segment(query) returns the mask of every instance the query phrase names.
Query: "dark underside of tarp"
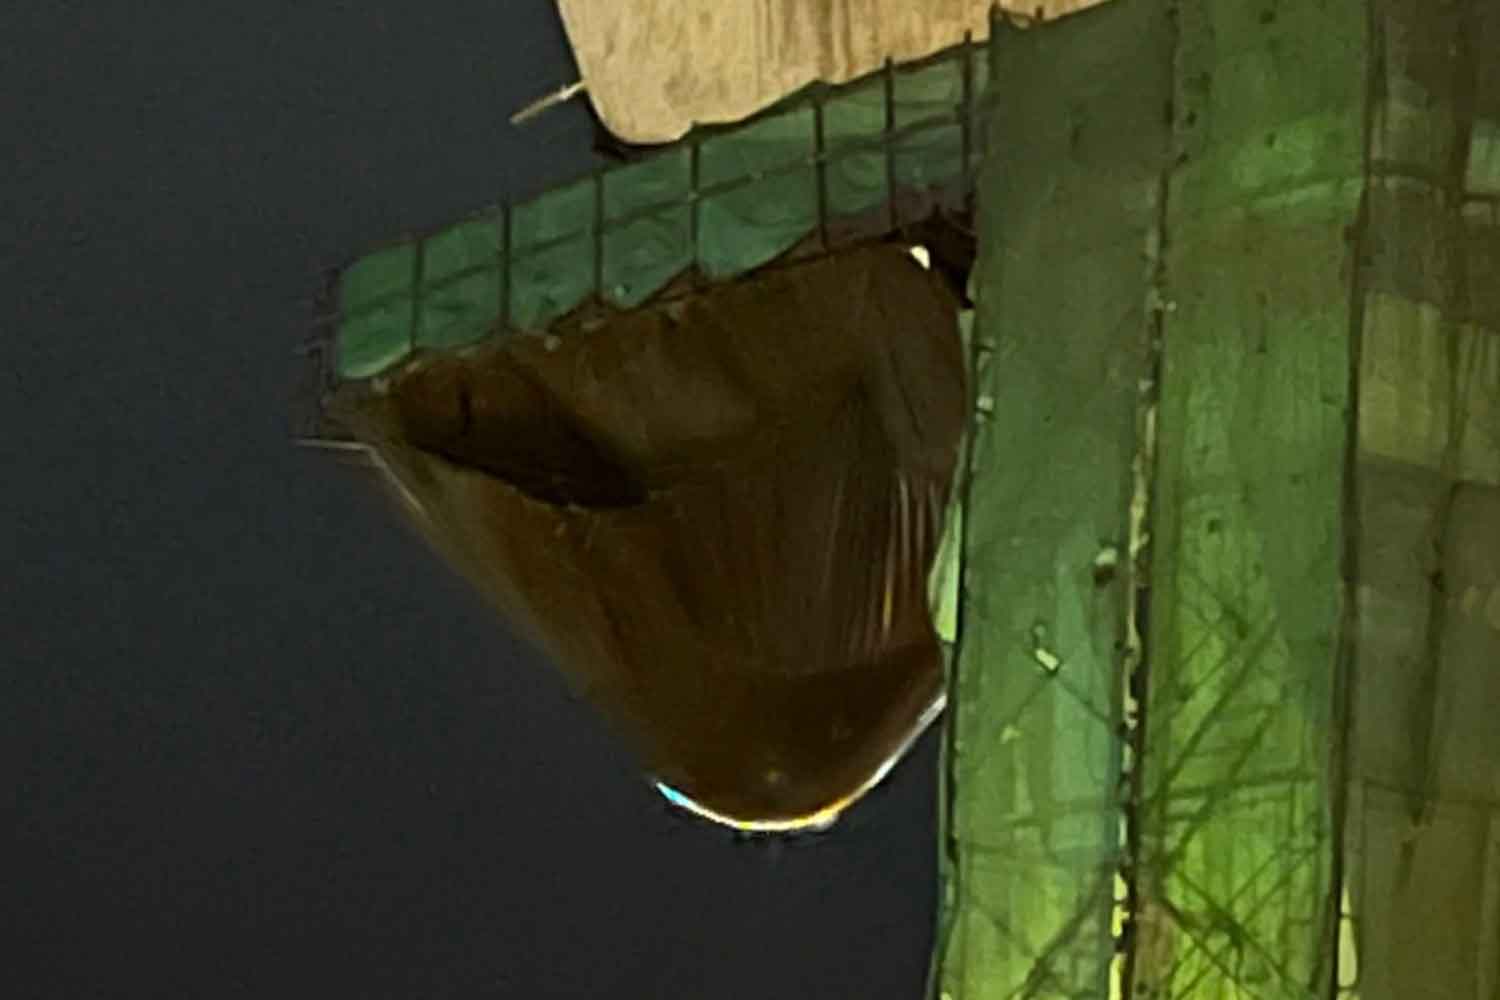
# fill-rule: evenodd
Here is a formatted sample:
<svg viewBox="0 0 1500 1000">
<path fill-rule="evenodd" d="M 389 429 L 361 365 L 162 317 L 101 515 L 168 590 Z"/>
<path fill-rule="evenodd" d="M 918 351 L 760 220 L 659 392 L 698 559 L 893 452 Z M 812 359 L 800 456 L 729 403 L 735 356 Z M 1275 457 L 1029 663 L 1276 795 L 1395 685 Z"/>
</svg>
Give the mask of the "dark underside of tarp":
<svg viewBox="0 0 1500 1000">
<path fill-rule="evenodd" d="M 573 317 L 542 335 L 516 335 L 417 360 L 387 379 L 344 385 L 330 410 L 380 457 L 423 531 L 518 625 L 552 653 L 569 677 L 633 745 L 653 775 L 710 811 L 739 822 L 792 821 L 838 806 L 864 788 L 942 703 L 943 668 L 926 592 L 964 427 L 966 379 L 953 294 L 898 246 L 878 244 L 712 288 L 694 296 L 608 319 Z"/>
</svg>

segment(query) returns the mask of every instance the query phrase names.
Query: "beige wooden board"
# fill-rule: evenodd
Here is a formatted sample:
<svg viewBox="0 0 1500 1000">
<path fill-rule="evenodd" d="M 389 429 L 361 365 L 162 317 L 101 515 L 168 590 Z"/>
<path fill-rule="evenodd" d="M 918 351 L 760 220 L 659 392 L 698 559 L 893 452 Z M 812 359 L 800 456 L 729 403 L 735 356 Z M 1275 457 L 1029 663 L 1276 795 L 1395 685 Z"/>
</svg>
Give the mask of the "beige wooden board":
<svg viewBox="0 0 1500 1000">
<path fill-rule="evenodd" d="M 969 31 L 976 42 L 988 36 L 991 0 L 588 0 L 557 0 L 588 96 L 606 127 L 620 139 L 633 143 L 660 143 L 678 139 L 695 125 L 743 120 L 812 82 L 842 83 L 877 70 L 889 58 L 899 62 L 920 59 L 963 42 Z M 1042 23 L 1103 2 L 1099 0 L 1010 0 L 1013 16 Z"/>
</svg>

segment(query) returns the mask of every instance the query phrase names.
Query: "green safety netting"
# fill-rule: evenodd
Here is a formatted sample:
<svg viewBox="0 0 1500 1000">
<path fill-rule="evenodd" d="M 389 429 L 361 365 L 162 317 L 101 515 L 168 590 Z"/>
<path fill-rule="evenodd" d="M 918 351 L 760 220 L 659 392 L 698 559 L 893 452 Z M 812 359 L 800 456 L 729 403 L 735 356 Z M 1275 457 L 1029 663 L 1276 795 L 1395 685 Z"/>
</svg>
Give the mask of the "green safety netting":
<svg viewBox="0 0 1500 1000">
<path fill-rule="evenodd" d="M 339 275 L 335 373 L 342 379 L 364 378 L 386 370 L 420 349 L 442 350 L 472 344 L 502 329 L 539 330 L 593 297 L 624 310 L 639 305 L 691 268 L 710 281 L 733 278 L 773 260 L 800 242 L 847 219 L 883 210 L 903 192 L 966 187 L 965 150 L 974 164 L 982 152 L 964 125 L 972 121 L 989 72 L 982 48 L 965 44 L 920 64 L 894 68 L 837 88 L 814 88 L 740 127 L 701 131 L 644 159 L 609 169 L 526 202 L 486 211 L 433 234 L 388 247 L 354 261 Z"/>
<path fill-rule="evenodd" d="M 980 199 L 975 411 L 951 733 L 946 758 L 943 915 L 932 986 L 946 1000 L 1010 997 L 1500 997 L 1500 516 L 1500 59 L 1500 7 L 1482 0 L 1183 4 L 1138 0 L 1105 6 L 1041 31 L 1000 33 L 991 76 L 1024 98 L 995 107 Z"/>
<path fill-rule="evenodd" d="M 998 103 L 987 126 L 1007 144 L 993 147 L 979 178 L 980 257 L 974 276 L 978 311 L 973 332 L 977 407 L 972 429 L 957 667 L 950 704 L 945 784 L 944 891 L 934 982 L 943 997 L 1104 996 L 1112 951 L 1110 917 L 1118 855 L 1119 639 L 1125 626 L 1119 590 L 1106 581 L 1124 570 L 1138 357 L 1144 236 L 1154 220 L 1146 179 L 1159 169 L 1158 104 L 1148 110 L 1144 92 L 1160 83 L 1102 46 L 1135 30 L 1146 47 L 1156 27 L 1137 3 L 1118 3 L 1039 32 L 996 32 L 992 76 L 1027 99 Z"/>
</svg>

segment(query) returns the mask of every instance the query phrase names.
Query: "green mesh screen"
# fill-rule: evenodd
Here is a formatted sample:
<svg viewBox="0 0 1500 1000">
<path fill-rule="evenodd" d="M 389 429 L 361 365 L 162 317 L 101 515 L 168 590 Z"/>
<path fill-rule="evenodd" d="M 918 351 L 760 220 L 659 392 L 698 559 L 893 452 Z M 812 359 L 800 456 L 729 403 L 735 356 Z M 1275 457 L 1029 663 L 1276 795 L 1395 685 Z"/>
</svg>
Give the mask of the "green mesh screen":
<svg viewBox="0 0 1500 1000">
<path fill-rule="evenodd" d="M 696 134 L 639 162 L 619 166 L 523 203 L 486 212 L 428 237 L 369 254 L 345 268 L 339 283 L 335 374 L 346 379 L 367 377 L 397 364 L 417 348 L 443 349 L 476 342 L 499 328 L 541 329 L 594 295 L 622 309 L 638 305 L 691 267 L 710 280 L 729 279 L 761 266 L 839 219 L 878 210 L 897 194 L 961 185 L 964 175 L 966 96 L 980 93 L 989 75 L 982 49 L 962 45 L 928 62 L 889 70 L 845 86 L 804 94 L 739 127 Z M 980 157 L 978 143 L 968 143 L 971 164 Z"/>
<path fill-rule="evenodd" d="M 1120 0 L 1037 30 L 1001 30 L 967 74 L 960 53 L 797 100 L 738 129 L 695 136 L 646 160 L 359 260 L 342 274 L 337 370 L 348 379 L 381 371 L 421 347 L 453 347 L 501 327 L 540 328 L 594 294 L 629 308 L 690 268 L 720 279 L 757 267 L 837 219 L 883 209 L 898 190 L 944 185 L 983 159 L 971 361 L 977 387 L 963 516 L 952 514 L 930 592 L 940 630 L 956 647 L 943 786 L 942 911 L 932 984 L 939 997 L 1500 997 L 1500 424 L 1500 58 L 1500 6 L 1484 0 L 1208 1 Z M 982 131 L 967 133 L 955 109 L 995 78 Z"/>
<path fill-rule="evenodd" d="M 980 176 L 981 234 L 976 331 L 979 397 L 974 423 L 947 778 L 943 914 L 932 985 L 941 998 L 1500 997 L 1500 442 L 1500 59 L 1500 7 L 1484 0 L 1242 3 L 1115 2 L 1040 30 L 1000 32 L 991 71 L 1017 99 L 994 107 L 990 155 Z"/>
<path fill-rule="evenodd" d="M 1112 57 L 1120 37 L 1143 51 L 1161 45 L 1164 26 L 1148 5 L 1122 2 L 1039 31 L 997 34 L 991 75 L 1027 100 L 997 101 L 987 126 L 991 151 L 978 178 L 981 252 L 974 279 L 979 304 L 974 328 L 977 410 L 973 421 L 957 672 L 950 699 L 944 902 L 934 981 L 939 995 L 956 998 L 1102 997 L 1107 994 L 1120 816 L 1120 653 L 1125 609 L 1112 575 L 1124 572 L 1138 380 L 1144 372 L 1144 248 L 1156 222 L 1155 192 L 1164 141 L 1158 124 L 1167 75 Z"/>
</svg>

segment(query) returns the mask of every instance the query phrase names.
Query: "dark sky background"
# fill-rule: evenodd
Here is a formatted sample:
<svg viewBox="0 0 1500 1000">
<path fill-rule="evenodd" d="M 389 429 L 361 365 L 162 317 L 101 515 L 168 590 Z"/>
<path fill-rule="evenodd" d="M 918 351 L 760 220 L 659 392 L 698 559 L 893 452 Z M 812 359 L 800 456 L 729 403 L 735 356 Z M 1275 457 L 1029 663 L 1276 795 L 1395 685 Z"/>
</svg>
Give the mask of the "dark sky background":
<svg viewBox="0 0 1500 1000">
<path fill-rule="evenodd" d="M 519 643 L 401 521 L 368 476 L 288 444 L 291 346 L 305 334 L 318 271 L 387 238 L 562 181 L 590 166 L 588 114 L 574 105 L 514 130 L 509 113 L 575 75 L 551 0 L 335 3 L 9 2 L 0 16 L 0 91 L 7 151 L 0 156 L 0 288 L 4 288 L 0 524 L 0 945 L 0 994 L 10 997 L 529 997 L 917 999 L 925 973 L 935 904 L 934 735 L 829 835 L 781 844 L 749 843 L 669 810 L 545 661 Z"/>
</svg>

